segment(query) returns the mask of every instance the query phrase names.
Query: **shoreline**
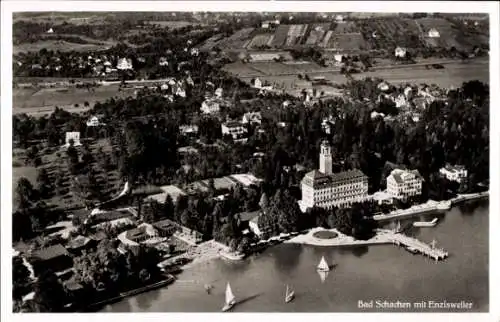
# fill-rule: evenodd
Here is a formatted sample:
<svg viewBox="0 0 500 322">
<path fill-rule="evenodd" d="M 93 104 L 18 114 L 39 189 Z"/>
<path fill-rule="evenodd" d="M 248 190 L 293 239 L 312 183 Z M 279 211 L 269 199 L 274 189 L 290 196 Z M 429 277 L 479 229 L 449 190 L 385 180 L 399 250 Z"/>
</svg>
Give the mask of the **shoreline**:
<svg viewBox="0 0 500 322">
<path fill-rule="evenodd" d="M 158 281 L 158 282 L 141 287 L 127 291 L 119 293 L 119 295 L 114 297 L 110 298 L 94 303 L 89 304 L 85 309 L 94 312 L 98 312 L 100 308 L 109 304 L 115 303 L 120 301 L 128 297 L 133 296 L 153 290 L 163 287 L 170 284 L 174 282 L 176 278 L 171 274 L 167 274 L 165 279 Z"/>
<path fill-rule="evenodd" d="M 443 212 L 448 210 L 452 207 L 456 205 L 464 202 L 478 200 L 489 197 L 489 189 L 488 191 L 476 193 L 466 194 L 459 194 L 458 196 L 451 199 L 437 202 L 437 201 L 430 200 L 425 203 L 413 206 L 407 209 L 398 209 L 388 214 L 374 215 L 373 219 L 377 221 L 391 220 L 396 219 L 426 214 L 429 213 Z"/>
<path fill-rule="evenodd" d="M 307 234 L 297 236 L 289 240 L 284 241 L 284 243 L 298 244 L 316 246 L 334 247 L 343 246 L 354 246 L 369 245 L 392 244 L 392 242 L 389 238 L 388 231 L 384 230 L 378 230 L 376 235 L 370 239 L 366 240 L 356 240 L 354 237 L 346 235 L 342 233 L 335 228 L 331 229 L 327 229 L 320 227 L 315 227 L 310 230 Z M 324 239 L 318 238 L 313 236 L 313 234 L 320 231 L 327 231 L 336 233 L 337 237 L 329 239 Z"/>
</svg>

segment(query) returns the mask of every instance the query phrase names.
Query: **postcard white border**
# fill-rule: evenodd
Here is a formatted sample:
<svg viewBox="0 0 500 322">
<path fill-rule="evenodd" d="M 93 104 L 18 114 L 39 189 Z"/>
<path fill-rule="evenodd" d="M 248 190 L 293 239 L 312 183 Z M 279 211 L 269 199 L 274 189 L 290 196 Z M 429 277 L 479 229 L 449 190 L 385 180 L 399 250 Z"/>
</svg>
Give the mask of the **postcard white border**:
<svg viewBox="0 0 500 322">
<path fill-rule="evenodd" d="M 489 303 L 490 313 L 472 314 L 467 313 L 445 314 L 428 313 L 424 314 L 410 313 L 405 314 L 391 313 L 318 313 L 308 318 L 354 321 L 378 320 L 389 321 L 419 321 L 423 319 L 431 321 L 500 321 L 500 252 L 500 229 L 499 198 L 494 197 L 500 195 L 499 186 L 498 160 L 500 160 L 498 141 L 500 137 L 499 92 L 500 88 L 499 75 L 499 6 L 497 2 L 442 2 L 430 1 L 426 2 L 414 1 L 344 1 L 340 2 L 314 1 L 295 2 L 283 1 L 177 1 L 171 2 L 145 1 L 2 1 L 1 29 L 2 33 L 1 52 L 1 146 L 2 150 L 1 157 L 1 249 L 2 262 L 1 273 L 1 321 L 48 321 L 55 322 L 71 320 L 75 322 L 92 320 L 97 321 L 119 320 L 124 322 L 148 319 L 174 321 L 187 320 L 201 320 L 234 321 L 235 318 L 241 321 L 287 320 L 293 322 L 306 320 L 311 313 L 279 314 L 258 313 L 200 314 L 172 313 L 126 314 L 12 314 L 11 283 L 11 236 L 12 190 L 12 110 L 12 12 L 27 11 L 212 11 L 321 12 L 477 12 L 490 14 L 490 85 L 491 99 L 490 118 L 490 169 L 491 186 L 490 211 L 490 299 Z"/>
</svg>

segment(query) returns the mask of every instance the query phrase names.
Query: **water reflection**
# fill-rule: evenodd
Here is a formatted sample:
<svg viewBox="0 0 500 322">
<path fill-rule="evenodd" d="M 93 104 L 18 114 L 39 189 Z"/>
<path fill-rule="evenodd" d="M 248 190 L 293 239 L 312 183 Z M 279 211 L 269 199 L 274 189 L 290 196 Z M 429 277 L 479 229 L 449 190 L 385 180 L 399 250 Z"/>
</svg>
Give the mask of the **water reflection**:
<svg viewBox="0 0 500 322">
<path fill-rule="evenodd" d="M 145 296 L 142 293 L 140 297 L 139 295 L 136 302 L 138 307 L 140 311 L 148 311 L 151 307 L 152 303 L 159 299 L 160 293 L 161 292 L 148 292 L 151 293 L 147 296 Z"/>
<path fill-rule="evenodd" d="M 360 246 L 352 248 L 352 254 L 359 258 L 363 257 L 364 255 L 368 253 L 369 247 L 365 245 L 361 246 Z"/>
<path fill-rule="evenodd" d="M 300 261 L 300 258 L 304 248 L 300 245 L 292 244 L 290 245 L 286 245 L 287 251 L 279 251 L 279 249 L 283 247 L 283 245 L 277 246 L 278 251 L 275 252 L 273 257 L 274 259 L 274 264 L 276 269 L 283 272 L 288 273 L 292 272 L 296 267 Z"/>
</svg>

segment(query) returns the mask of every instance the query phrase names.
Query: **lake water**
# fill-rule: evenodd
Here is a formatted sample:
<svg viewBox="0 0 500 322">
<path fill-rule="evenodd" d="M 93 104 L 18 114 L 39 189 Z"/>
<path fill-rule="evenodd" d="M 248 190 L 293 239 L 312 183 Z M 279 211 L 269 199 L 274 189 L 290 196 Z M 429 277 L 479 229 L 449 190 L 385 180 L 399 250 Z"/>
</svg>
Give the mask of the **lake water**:
<svg viewBox="0 0 500 322">
<path fill-rule="evenodd" d="M 423 309 L 358 309 L 358 301 L 385 301 L 418 302 L 423 301 L 472 302 L 472 310 L 454 310 L 454 312 L 488 311 L 489 305 L 488 224 L 488 201 L 454 208 L 445 214 L 439 215 L 441 219 L 435 228 L 410 228 L 407 233 L 425 242 L 437 241 L 437 247 L 442 247 L 450 253 L 450 257 L 440 263 L 420 255 L 413 255 L 401 248 L 391 245 L 376 245 L 364 247 L 321 247 L 292 244 L 282 244 L 271 248 L 261 254 L 253 256 L 240 263 L 233 263 L 218 259 L 186 270 L 178 276 L 178 280 L 168 287 L 135 296 L 105 307 L 101 312 L 219 312 L 223 305 L 226 282 L 230 282 L 233 291 L 240 303 L 232 309 L 236 312 L 389 312 L 419 311 Z M 338 263 L 323 283 L 315 268 L 323 254 L 330 263 Z M 290 304 L 284 304 L 285 284 L 293 285 L 296 293 L 296 299 Z M 212 284 L 214 288 L 209 296 L 204 289 L 206 283 Z M 423 311 L 444 312 L 453 311 L 449 309 L 427 309 Z M 402 226 L 418 219 L 413 218 L 402 222 Z M 419 218 L 427 220 L 437 216 L 427 215 Z"/>
</svg>

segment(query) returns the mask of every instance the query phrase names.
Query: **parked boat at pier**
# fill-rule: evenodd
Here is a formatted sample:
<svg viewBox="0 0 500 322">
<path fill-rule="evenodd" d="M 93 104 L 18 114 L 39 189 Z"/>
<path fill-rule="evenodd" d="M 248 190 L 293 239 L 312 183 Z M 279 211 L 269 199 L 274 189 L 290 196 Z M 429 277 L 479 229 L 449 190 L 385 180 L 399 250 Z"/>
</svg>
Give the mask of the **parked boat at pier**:
<svg viewBox="0 0 500 322">
<path fill-rule="evenodd" d="M 431 221 L 427 221 L 429 222 L 424 221 L 414 222 L 413 225 L 415 227 L 432 227 L 436 226 L 437 222 L 438 222 L 438 218 L 435 218 Z"/>
</svg>

